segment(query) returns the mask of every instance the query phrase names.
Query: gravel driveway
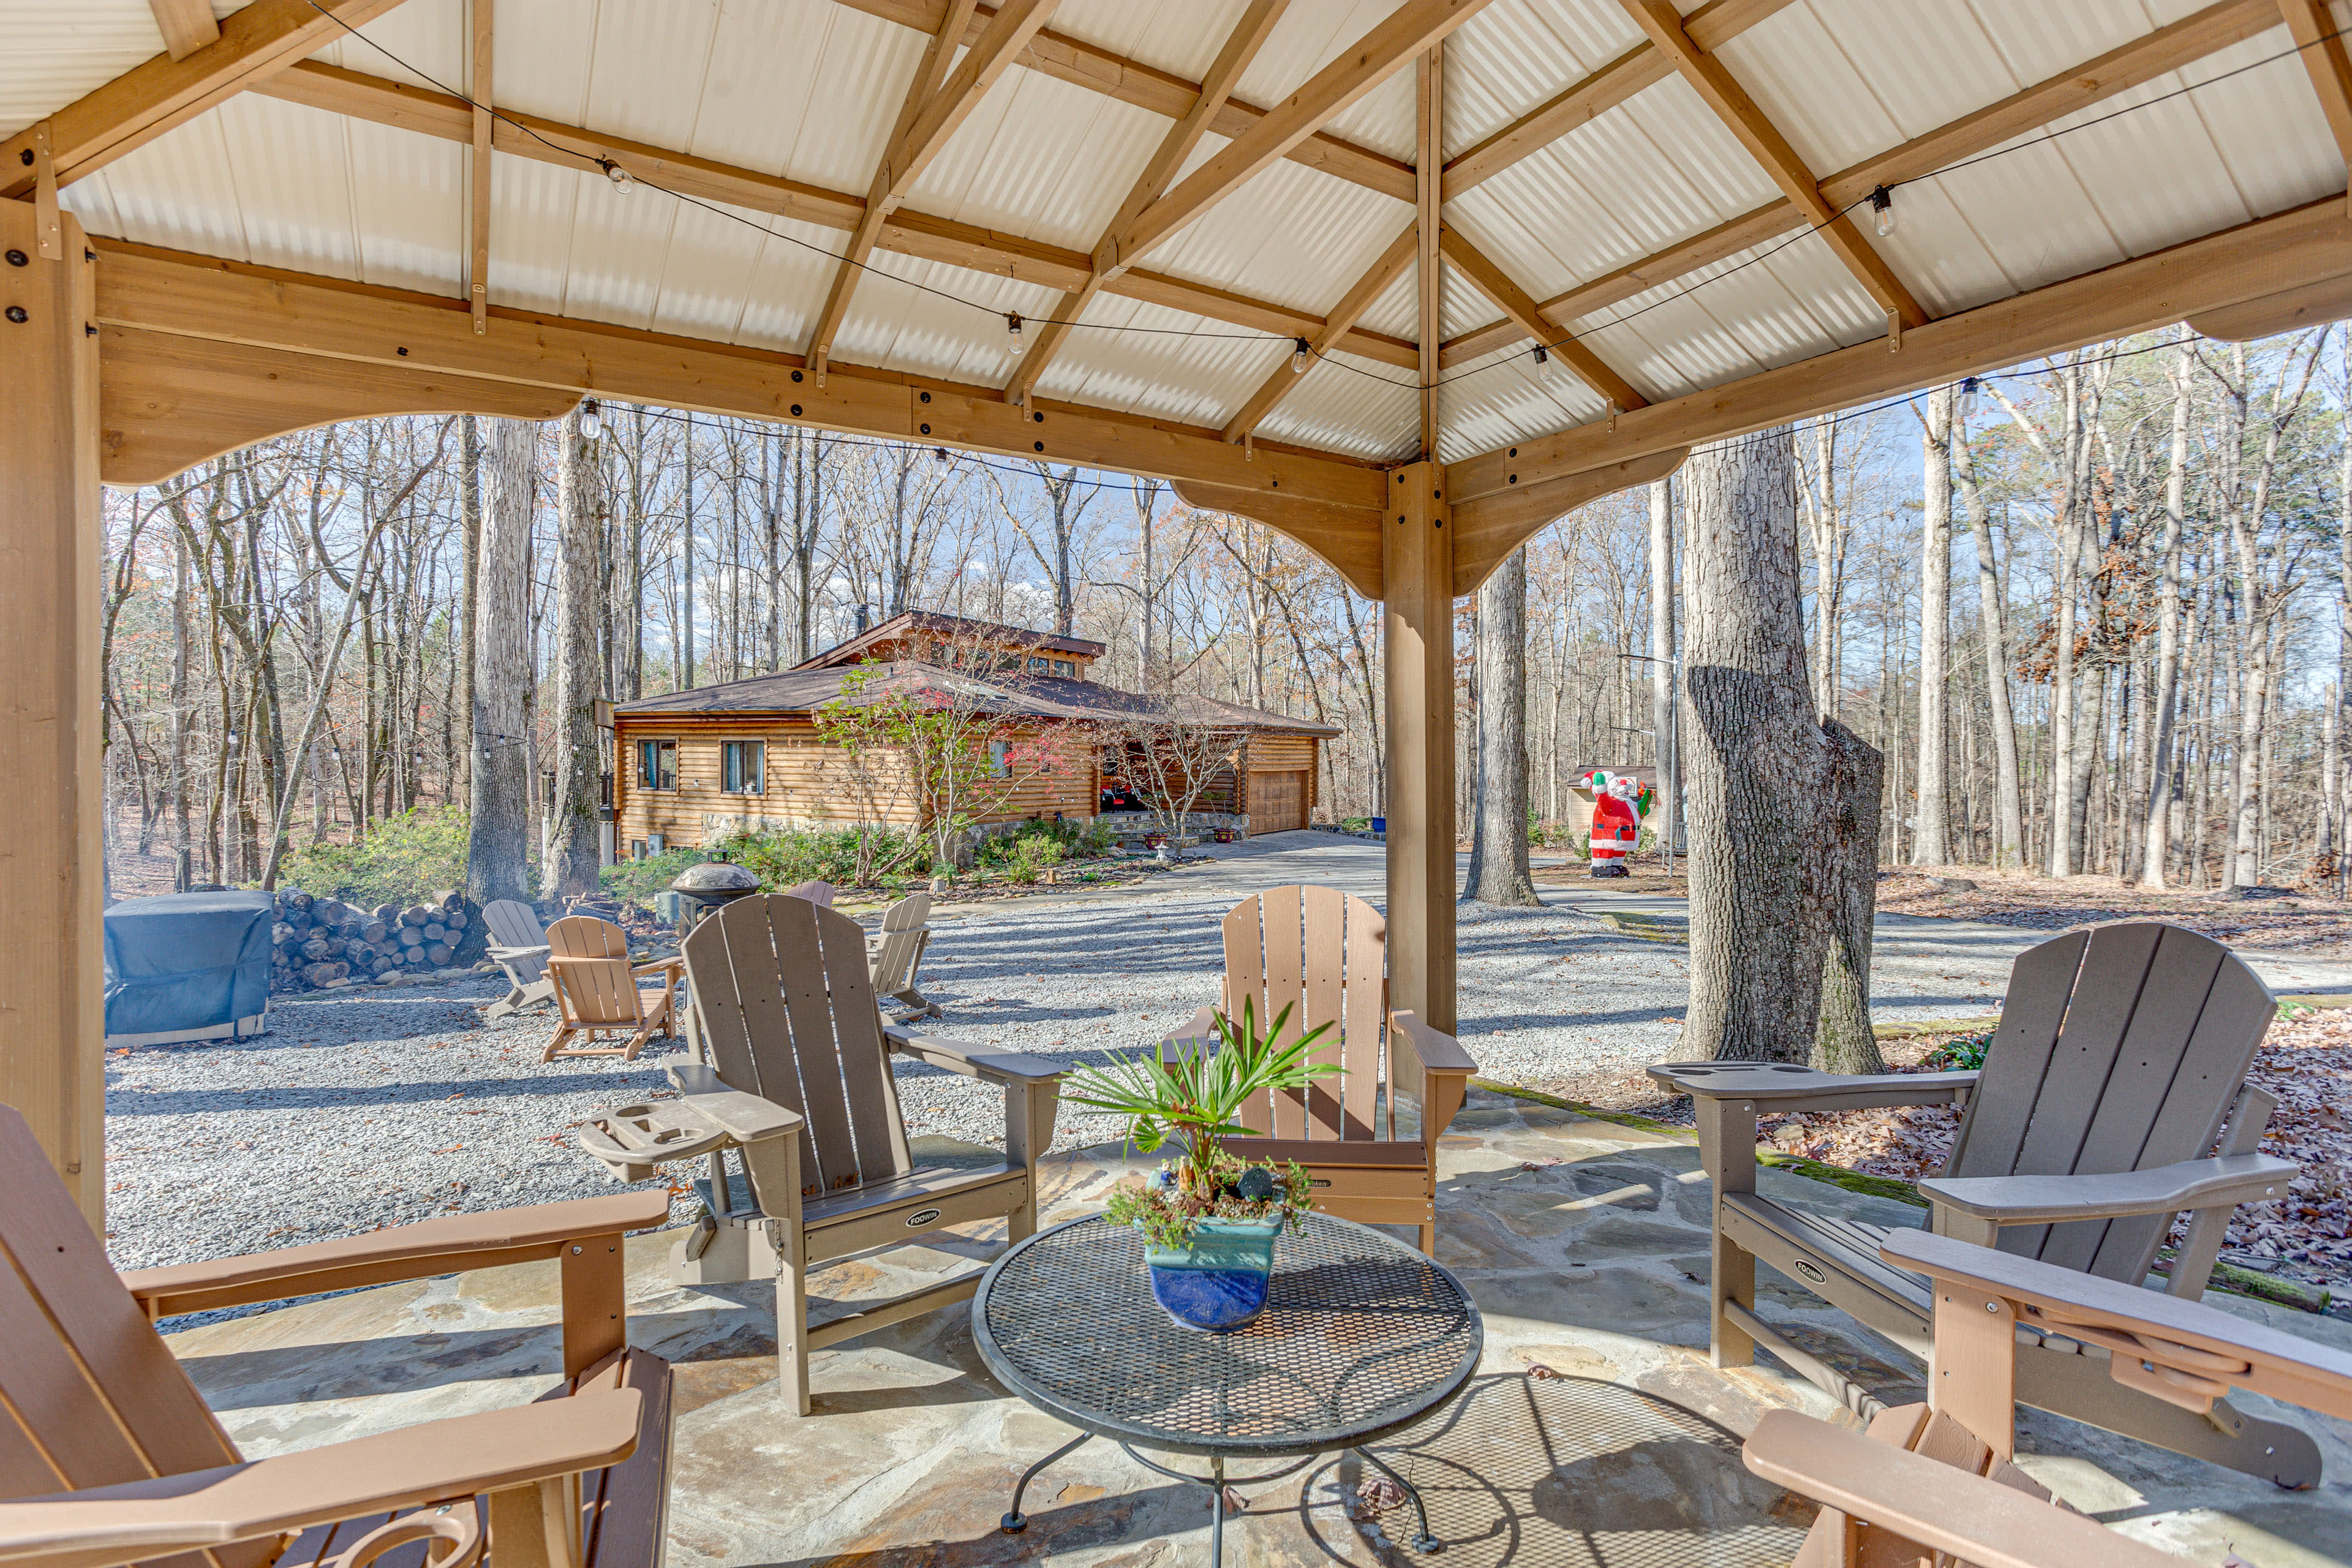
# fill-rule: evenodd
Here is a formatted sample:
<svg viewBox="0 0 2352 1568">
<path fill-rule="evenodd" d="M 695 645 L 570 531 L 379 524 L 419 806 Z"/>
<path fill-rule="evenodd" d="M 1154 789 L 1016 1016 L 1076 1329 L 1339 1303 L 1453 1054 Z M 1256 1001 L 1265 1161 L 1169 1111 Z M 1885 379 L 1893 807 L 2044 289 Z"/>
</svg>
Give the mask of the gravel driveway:
<svg viewBox="0 0 2352 1568">
<path fill-rule="evenodd" d="M 207 1258 L 362 1231 L 446 1212 L 543 1203 L 614 1190 L 602 1169 L 572 1145 L 569 1130 L 590 1112 L 654 1090 L 682 1047 L 658 1042 L 632 1065 L 612 1058 L 536 1059 L 551 1026 L 543 1011 L 485 1023 L 478 1011 L 504 984 L 483 978 L 429 987 L 326 992 L 274 1000 L 269 1034 L 252 1041 L 110 1052 L 107 1059 L 110 1251 L 119 1268 Z M 1259 887 L 1315 880 L 1380 899 L 1381 847 L 1320 834 L 1285 834 L 1254 841 L 1131 890 L 950 906 L 938 912 L 922 985 L 945 1011 L 936 1031 L 1075 1062 L 1143 1046 L 1215 998 L 1221 962 L 1216 922 L 1238 898 Z M 1463 906 L 1459 929 L 1460 1039 L 1491 1078 L 1536 1085 L 1601 1068 L 1638 1066 L 1668 1054 L 1687 994 L 1685 950 L 1625 936 L 1563 905 L 1522 910 Z M 1001 1142 L 1001 1091 L 921 1064 L 895 1064 L 909 1134 Z M 1058 1147 L 1115 1136 L 1109 1119 L 1063 1109 Z M 1906 995 L 1906 1012 L 1959 1001 Z"/>
</svg>

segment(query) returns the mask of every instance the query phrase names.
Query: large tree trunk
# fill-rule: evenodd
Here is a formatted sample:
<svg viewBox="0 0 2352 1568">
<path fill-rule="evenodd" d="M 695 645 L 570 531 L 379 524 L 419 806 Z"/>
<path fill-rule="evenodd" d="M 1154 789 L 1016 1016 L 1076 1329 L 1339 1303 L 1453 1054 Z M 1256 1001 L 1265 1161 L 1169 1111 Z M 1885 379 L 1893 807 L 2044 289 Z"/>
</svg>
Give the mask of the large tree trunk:
<svg viewBox="0 0 2352 1568">
<path fill-rule="evenodd" d="M 593 705 L 604 693 L 598 658 L 596 616 L 604 491 L 600 443 L 583 437 L 576 408 L 560 425 L 558 605 L 555 656 L 557 669 L 554 721 L 556 787 L 551 806 L 552 861 L 546 879 L 551 897 L 593 893 L 598 888 L 600 858 L 598 838 L 601 762 Z"/>
<path fill-rule="evenodd" d="M 1517 550 L 1483 584 L 1478 595 L 1476 677 L 1479 685 L 1476 710 L 1478 759 L 1474 838 L 1465 897 L 1486 904 L 1535 907 L 1540 903 L 1531 884 L 1528 845 L 1528 762 L 1525 729 L 1527 574 L 1524 550 Z"/>
<path fill-rule="evenodd" d="M 1827 921 L 1822 889 L 1831 766 L 1807 675 L 1795 539 L 1795 479 L 1790 435 L 1782 428 L 1695 450 L 1685 469 L 1686 671 L 1682 733 L 1690 847 L 1691 993 L 1684 1039 L 1693 1054 L 1716 1058 L 1804 1062 L 1810 1058 L 1819 1012 Z"/>
<path fill-rule="evenodd" d="M 2140 881 L 2158 889 L 2165 887 L 2169 856 L 2174 764 L 2172 756 L 2182 627 L 2180 559 L 2185 521 L 2185 487 L 2189 451 L 2190 393 L 2193 351 L 2188 344 L 2193 334 L 2183 327 L 2183 345 L 2171 371 L 2175 395 L 2163 528 L 2161 602 L 2158 612 L 2158 661 L 2154 678 L 2149 806 Z"/>
<path fill-rule="evenodd" d="M 527 557 L 533 507 L 533 458 L 538 426 L 526 421 L 489 420 L 483 470 L 484 494 L 478 587 L 480 614 L 476 631 L 474 760 L 467 890 L 478 902 L 528 899 L 527 839 L 530 829 L 525 700 L 530 679 L 530 600 Z"/>
<path fill-rule="evenodd" d="M 1657 795 L 1653 807 L 1658 822 L 1657 839 L 1669 869 L 1673 854 L 1679 848 L 1681 815 L 1675 729 L 1675 580 L 1673 535 L 1672 479 L 1654 480 L 1650 493 L 1650 529 L 1652 726 L 1657 769 Z"/>
<path fill-rule="evenodd" d="M 1820 1010 L 1810 1065 L 1824 1072 L 1870 1074 L 1886 1070 L 1871 1026 L 1870 968 L 1885 769 L 1884 755 L 1835 719 L 1822 721 L 1828 773 L 1822 797 L 1825 814 L 1822 864 L 1828 938 L 1822 969 Z"/>
<path fill-rule="evenodd" d="M 467 414 L 461 420 L 460 494 L 462 541 L 461 593 L 458 605 L 459 638 L 456 673 L 456 709 L 460 715 L 471 715 L 475 710 L 476 637 L 478 614 L 478 572 L 481 533 L 480 436 L 478 416 Z M 454 771 L 449 797 L 471 799 L 471 771 L 479 747 L 466 747 L 463 758 L 453 758 Z"/>
<path fill-rule="evenodd" d="M 1962 417 L 1956 417 L 1951 446 L 1954 471 L 1969 517 L 1977 558 L 1979 631 L 1984 650 L 1990 725 L 1994 743 L 1996 809 L 1994 864 L 2005 868 L 2022 867 L 2026 860 L 2022 795 L 2017 735 L 2011 705 L 2002 588 L 1990 520 L 1990 507 L 1976 479 L 1972 453 Z"/>
<path fill-rule="evenodd" d="M 1924 866 L 1944 866 L 1949 862 L 1946 781 L 1948 648 L 1949 633 L 1951 449 L 1950 441 L 1955 390 L 1947 384 L 1929 394 L 1923 437 L 1924 512 L 1919 683 L 1919 723 L 1913 862 Z"/>
</svg>

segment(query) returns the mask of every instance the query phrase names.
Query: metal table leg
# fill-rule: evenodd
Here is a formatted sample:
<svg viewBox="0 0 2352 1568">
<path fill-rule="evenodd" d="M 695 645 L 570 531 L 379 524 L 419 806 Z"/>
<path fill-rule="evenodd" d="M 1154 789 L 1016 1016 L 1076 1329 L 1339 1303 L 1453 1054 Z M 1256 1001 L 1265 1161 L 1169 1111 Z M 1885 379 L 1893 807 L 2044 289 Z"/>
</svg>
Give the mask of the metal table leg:
<svg viewBox="0 0 2352 1568">
<path fill-rule="evenodd" d="M 1011 1510 L 1002 1517 L 1000 1528 L 1004 1533 L 1020 1533 L 1025 1530 L 1027 1521 L 1021 1506 L 1025 1489 L 1044 1468 L 1092 1440 L 1094 1433 L 1081 1433 L 1078 1436 L 1033 1464 L 1021 1477 L 1013 1491 Z"/>
<path fill-rule="evenodd" d="M 1368 1448 L 1358 1447 L 1351 1450 L 1395 1482 L 1404 1492 L 1413 1506 L 1419 1525 L 1419 1535 L 1411 1542 L 1412 1550 L 1424 1554 L 1441 1552 L 1444 1544 L 1431 1532 L 1425 1508 L 1418 1491 L 1406 1479 Z"/>
</svg>

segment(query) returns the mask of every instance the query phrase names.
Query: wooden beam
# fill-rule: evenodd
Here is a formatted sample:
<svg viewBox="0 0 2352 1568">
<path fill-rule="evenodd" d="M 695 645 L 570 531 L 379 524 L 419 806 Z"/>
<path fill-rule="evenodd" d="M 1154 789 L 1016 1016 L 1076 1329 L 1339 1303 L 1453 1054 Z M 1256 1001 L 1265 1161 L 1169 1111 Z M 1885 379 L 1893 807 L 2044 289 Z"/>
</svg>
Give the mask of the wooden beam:
<svg viewBox="0 0 2352 1568">
<path fill-rule="evenodd" d="M 544 422 L 560 418 L 579 402 L 579 394 L 520 383 L 486 380 L 110 326 L 101 330 L 100 478 L 110 486 L 160 484 L 194 464 L 277 435 L 341 420 L 401 414 L 474 413 Z"/>
<path fill-rule="evenodd" d="M 1419 58 L 1416 68 L 1416 113 L 1417 166 L 1421 174 L 1416 210 L 1416 299 L 1417 302 L 1420 459 L 1434 462 L 1439 455 L 1438 399 L 1438 362 L 1442 326 L 1444 268 L 1441 261 L 1444 101 L 1444 58 L 1442 38 Z"/>
<path fill-rule="evenodd" d="M 2352 275 L 2352 226 L 2345 223 L 2341 198 L 2333 197 L 1943 318 L 1906 334 L 1902 353 L 1889 354 L 1874 340 L 1624 414 L 1612 433 L 1597 423 L 1497 449 L 1449 466 L 1447 482 L 1458 506 L 1519 483 L 1530 484 L 1644 455 L 1735 436 L 2095 342 L 2119 338 Z"/>
<path fill-rule="evenodd" d="M 863 198 L 734 165 L 590 132 L 510 110 L 501 110 L 492 126 L 498 153 L 575 170 L 609 157 L 642 179 L 687 195 L 845 231 L 856 226 L 866 207 Z M 1088 256 L 900 207 L 883 220 L 876 248 L 1067 289 L 1078 287 L 1092 271 Z M 256 87 L 264 95 L 458 143 L 471 141 L 471 112 L 460 98 L 307 61 Z M 1104 291 L 1282 336 L 1311 336 L 1324 326 L 1324 317 L 1139 268 L 1105 281 Z M 1413 343 L 1357 327 L 1342 344 L 1346 352 L 1407 370 L 1418 363 Z"/>
<path fill-rule="evenodd" d="M 1674 0 L 1622 0 L 1629 12 L 1726 126 L 1737 136 L 1874 300 L 1903 328 L 1916 327 L 1929 319 L 1916 300 L 1851 221 L 1822 199 L 1819 183 L 1782 136 L 1722 63 L 1698 47 L 1685 28 Z"/>
<path fill-rule="evenodd" d="M 1383 593 L 1382 538 L 1380 513 L 1348 510 L 1290 500 L 1265 491 L 1244 491 L 1200 480 L 1171 480 L 1171 488 L 1180 499 L 1198 510 L 1244 516 L 1266 524 L 1308 550 L 1367 599 L 1379 600 Z"/>
<path fill-rule="evenodd" d="M 1612 493 L 1666 478 L 1683 464 L 1687 449 L 1675 448 L 1529 485 L 1515 487 L 1454 507 L 1454 595 L 1471 595 L 1525 542 L 1575 509 Z"/>
<path fill-rule="evenodd" d="M 59 180 L 69 182 L 105 166 L 343 35 L 345 30 L 390 10 L 399 0 L 255 0 L 223 21 L 218 38 L 179 60 L 162 54 L 60 109 L 48 119 Z M 21 197 L 32 188 L 33 175 L 21 155 L 32 147 L 29 129 L 0 142 L 0 196 Z"/>
<path fill-rule="evenodd" d="M 2227 342 L 2245 342 L 2328 324 L 2352 317 L 2352 276 L 2327 279 L 2295 289 L 2187 317 L 2187 325 L 2203 337 Z"/>
<path fill-rule="evenodd" d="M 1824 179 L 1821 195 L 1834 209 L 1846 207 L 1879 185 L 1915 180 L 2276 26 L 2275 0 L 2222 0 L 2190 16 Z M 1541 317 L 1561 329 L 1592 312 L 1804 226 L 1808 219 L 1785 196 L 1569 290 L 1539 305 Z M 1519 341 L 1528 335 L 1508 320 L 1475 330 L 1444 345 L 1440 363 L 1447 368 Z M 1685 29 L 1702 42 L 1698 23 L 1712 6 L 1685 19 Z"/>
<path fill-rule="evenodd" d="M 950 75 L 948 67 L 974 0 L 953 0 L 940 33 L 934 37 L 920 61 L 823 307 L 809 336 L 806 355 L 819 384 L 824 385 L 834 341 L 877 239 L 882 222 L 1051 13 L 1059 0 L 1008 0 Z"/>
<path fill-rule="evenodd" d="M 1105 257 L 1118 234 L 1160 195 L 1206 132 L 1209 124 L 1288 5 L 1288 0 L 1251 0 L 1202 81 L 1201 92 L 1192 108 L 1172 125 L 1139 174 L 1127 197 L 1095 246 L 1086 282 L 1066 293 L 1004 385 L 1009 401 L 1023 402 L 1117 264 Z"/>
<path fill-rule="evenodd" d="M 1585 343 L 1546 321 L 1538 303 L 1459 231 L 1448 226 L 1442 229 L 1441 244 L 1447 258 L 1527 335 L 1538 338 L 1604 400 L 1624 410 L 1646 405 L 1648 400 Z"/>
<path fill-rule="evenodd" d="M 2278 0 L 2279 5 L 2314 88 L 2343 161 L 2352 170 L 2352 64 L 2328 0 Z"/>
<path fill-rule="evenodd" d="M 112 326 L 638 402 L 1053 460 L 1169 479 L 1191 479 L 1356 513 L 1373 530 L 1384 498 L 1382 474 L 1369 464 L 1295 447 L 1258 447 L 1254 461 L 1207 429 L 1038 400 L 1026 411 L 1004 403 L 996 389 L 836 363 L 829 385 L 819 389 L 798 356 L 492 306 L 493 331 L 477 338 L 460 301 L 109 241 L 100 241 L 99 321 Z"/>
<path fill-rule="evenodd" d="M 0 698 L 7 744 L 0 758 L 0 784 L 25 828 L 0 839 L 0 949 L 13 959 L 0 1038 L 0 1100 L 20 1110 L 94 1230 L 104 1235 L 102 845 L 102 767 L 98 610 L 100 604 L 98 341 L 85 331 L 94 313 L 94 274 L 79 223 L 62 216 L 63 258 L 0 268 L 0 301 L 15 317 L 0 332 L 0 428 L 5 428 L 9 461 L 0 465 L 0 499 L 8 523 L 0 531 L 0 658 L 10 677 Z M 0 247 L 33 257 L 37 217 L 31 203 L 0 202 Z"/>
<path fill-rule="evenodd" d="M 495 120 L 489 107 L 493 101 L 493 0 L 473 0 L 470 128 L 472 140 L 468 218 L 468 300 L 476 334 L 487 331 L 488 251 Z"/>
<path fill-rule="evenodd" d="M 1310 367 L 1336 346 L 1344 347 L 1349 331 L 1362 313 L 1413 264 L 1418 252 L 1418 223 L 1408 226 L 1334 307 L 1319 331 L 1308 338 Z M 1253 433 L 1279 401 L 1306 378 L 1295 370 L 1287 355 L 1222 429 L 1222 438 L 1234 443 Z"/>
<path fill-rule="evenodd" d="M 1451 515 L 1440 464 L 1423 461 L 1392 470 L 1384 526 L 1385 778 L 1389 1005 L 1446 1034 L 1454 1033 L 1456 1016 L 1454 601 Z"/>
<path fill-rule="evenodd" d="M 1445 165 L 1443 198 L 1451 201 L 1641 91 L 1675 75 L 1672 63 L 1645 40 L 1469 149 Z"/>
<path fill-rule="evenodd" d="M 1198 100 L 1204 85 L 1153 68 L 1074 37 L 1045 28 L 1017 60 L 1022 67 L 1173 120 L 1181 118 Z M 1320 131 L 1284 154 L 1291 161 L 1407 202 L 1413 200 L 1414 176 L 1409 163 Z M 848 7 L 931 35 L 940 30 L 948 0 L 839 0 Z M 1240 138 L 1262 121 L 1267 111 L 1230 97 L 1209 123 L 1211 132 L 1229 140 Z M 976 10 L 963 42 L 972 43 L 994 11 L 984 4 Z"/>
<path fill-rule="evenodd" d="M 1116 259 L 1129 264 L 1268 166 L 1484 8 L 1490 0 L 1407 0 L 1260 121 L 1139 215 L 1114 244 Z"/>
<path fill-rule="evenodd" d="M 190 54 L 217 40 L 221 34 L 209 0 L 150 0 L 150 6 L 163 39 L 167 55 L 174 61 L 185 59 Z"/>
</svg>

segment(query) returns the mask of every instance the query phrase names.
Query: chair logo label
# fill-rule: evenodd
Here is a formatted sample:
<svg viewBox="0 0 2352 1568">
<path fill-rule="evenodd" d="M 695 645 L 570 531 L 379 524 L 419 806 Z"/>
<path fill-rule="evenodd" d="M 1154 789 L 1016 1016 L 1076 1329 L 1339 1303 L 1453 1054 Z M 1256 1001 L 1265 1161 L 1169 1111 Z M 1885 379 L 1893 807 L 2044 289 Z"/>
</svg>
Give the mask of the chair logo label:
<svg viewBox="0 0 2352 1568">
<path fill-rule="evenodd" d="M 936 1207 L 928 1207 L 917 1211 L 908 1216 L 905 1222 L 908 1228 L 921 1227 L 936 1221 L 940 1217 L 942 1211 Z"/>
</svg>

